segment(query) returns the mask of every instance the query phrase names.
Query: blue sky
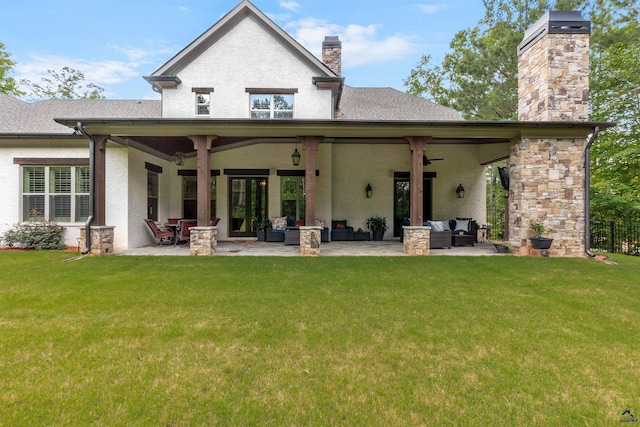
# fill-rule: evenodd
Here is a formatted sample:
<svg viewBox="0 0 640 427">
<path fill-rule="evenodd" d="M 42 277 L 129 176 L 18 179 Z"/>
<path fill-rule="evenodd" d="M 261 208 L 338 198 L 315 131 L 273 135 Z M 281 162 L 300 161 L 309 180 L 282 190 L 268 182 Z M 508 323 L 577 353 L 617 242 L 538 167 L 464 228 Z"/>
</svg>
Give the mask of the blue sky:
<svg viewBox="0 0 640 427">
<path fill-rule="evenodd" d="M 104 87 L 106 97 L 112 99 L 156 99 L 160 97 L 141 76 L 149 75 L 238 4 L 239 0 L 8 0 L 2 4 L 3 16 L 0 20 L 0 40 L 16 65 L 12 77 L 37 82 L 51 69 L 59 70 L 66 65 L 84 72 L 87 81 Z M 392 87 L 404 91 L 403 81 L 424 53 L 429 53 L 437 60 L 442 59 L 454 34 L 459 30 L 475 26 L 485 13 L 482 0 L 428 2 L 417 0 L 252 0 L 254 4 L 316 56 L 320 57 L 321 44 L 325 35 L 338 35 L 343 42 L 343 74 L 348 85 L 360 87 Z"/>
</svg>

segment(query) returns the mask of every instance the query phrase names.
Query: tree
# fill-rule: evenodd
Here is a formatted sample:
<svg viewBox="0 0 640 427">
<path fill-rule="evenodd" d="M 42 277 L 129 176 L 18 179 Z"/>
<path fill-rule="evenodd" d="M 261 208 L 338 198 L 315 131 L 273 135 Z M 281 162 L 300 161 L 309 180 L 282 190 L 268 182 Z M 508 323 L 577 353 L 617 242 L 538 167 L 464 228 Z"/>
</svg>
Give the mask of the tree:
<svg viewBox="0 0 640 427">
<path fill-rule="evenodd" d="M 485 15 L 475 27 L 459 31 L 454 37 L 450 44 L 452 51 L 446 54 L 441 65 L 432 65 L 430 55 L 424 55 L 404 83 L 410 93 L 456 109 L 467 119 L 488 120 L 517 119 L 517 46 L 522 41 L 525 31 L 547 10 L 552 6 L 558 10 L 572 9 L 582 3 L 580 0 L 558 0 L 554 3 L 544 0 L 483 0 L 486 10 Z"/>
<path fill-rule="evenodd" d="M 30 88 L 31 95 L 40 99 L 104 99 L 103 88 L 93 83 L 84 84 L 85 78 L 83 73 L 66 65 L 59 72 L 54 70 L 48 69 L 49 77 L 42 77 L 42 84 L 34 83 L 24 80 L 20 82 Z"/>
<path fill-rule="evenodd" d="M 19 96 L 24 95 L 24 92 L 20 91 L 17 87 L 15 79 L 9 76 L 9 74 L 12 70 L 12 69 L 16 64 L 10 58 L 10 54 L 5 51 L 5 45 L 0 41 L 0 92 L 3 93 L 14 96 Z"/>
<path fill-rule="evenodd" d="M 617 218 L 624 218 L 640 222 L 640 73 L 640 25 L 638 17 L 640 7 L 638 1 L 598 0 L 593 7 L 591 17 L 594 27 L 591 48 L 591 90 L 590 95 L 591 121 L 615 121 L 617 126 L 602 133 L 592 147 L 592 169 L 591 206 L 594 220 L 609 220 Z"/>
</svg>

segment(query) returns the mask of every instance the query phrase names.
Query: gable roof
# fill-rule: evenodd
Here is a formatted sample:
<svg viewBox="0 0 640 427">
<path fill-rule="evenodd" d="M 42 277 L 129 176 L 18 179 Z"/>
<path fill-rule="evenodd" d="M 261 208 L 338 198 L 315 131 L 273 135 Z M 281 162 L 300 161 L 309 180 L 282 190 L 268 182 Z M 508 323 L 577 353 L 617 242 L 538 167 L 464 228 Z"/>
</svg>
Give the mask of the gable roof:
<svg viewBox="0 0 640 427">
<path fill-rule="evenodd" d="M 429 101 L 392 88 L 357 88 L 345 85 L 342 95 L 340 111 L 340 119 L 365 120 L 464 120 L 456 110 Z"/>
<path fill-rule="evenodd" d="M 143 77 L 148 81 L 159 91 L 164 87 L 173 87 L 181 82 L 177 75 L 181 70 L 225 35 L 241 21 L 248 18 L 254 19 L 263 28 L 277 40 L 288 47 L 289 51 L 317 72 L 319 77 L 338 77 L 335 73 L 318 59 L 287 33 L 283 30 L 248 0 L 242 0 L 238 5 L 224 16 L 216 23 L 149 76 Z"/>
</svg>

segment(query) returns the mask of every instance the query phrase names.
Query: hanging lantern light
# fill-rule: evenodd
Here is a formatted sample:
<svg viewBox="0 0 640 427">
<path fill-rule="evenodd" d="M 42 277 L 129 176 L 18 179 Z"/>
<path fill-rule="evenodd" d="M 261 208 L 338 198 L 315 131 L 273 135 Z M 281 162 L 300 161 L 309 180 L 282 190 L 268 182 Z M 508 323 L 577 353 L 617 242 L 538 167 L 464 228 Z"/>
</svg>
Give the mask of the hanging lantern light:
<svg viewBox="0 0 640 427">
<path fill-rule="evenodd" d="M 299 166 L 301 158 L 301 156 L 297 149 L 297 145 L 292 155 L 291 156 L 293 164 L 293 166 Z"/>
<path fill-rule="evenodd" d="M 185 156 L 183 152 L 179 151 L 178 151 L 174 154 L 173 159 L 176 165 L 181 166 L 183 165 L 185 160 Z"/>
<path fill-rule="evenodd" d="M 464 198 L 465 190 L 461 183 L 457 188 L 456 191 L 456 197 L 459 198 Z"/>
</svg>

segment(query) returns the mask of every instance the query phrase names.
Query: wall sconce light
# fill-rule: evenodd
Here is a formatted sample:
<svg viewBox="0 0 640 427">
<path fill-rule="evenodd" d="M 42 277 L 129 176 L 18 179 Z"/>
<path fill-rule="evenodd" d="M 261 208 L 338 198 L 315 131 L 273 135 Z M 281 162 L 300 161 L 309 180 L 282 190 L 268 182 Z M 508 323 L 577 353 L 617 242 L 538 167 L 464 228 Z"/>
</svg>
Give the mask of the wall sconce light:
<svg viewBox="0 0 640 427">
<path fill-rule="evenodd" d="M 370 184 L 368 183 L 366 187 L 365 192 L 366 198 L 371 198 L 372 196 L 372 188 Z"/>
<path fill-rule="evenodd" d="M 456 193 L 456 197 L 459 198 L 464 198 L 464 194 L 465 192 L 464 188 L 461 183 L 455 191 Z"/>
<path fill-rule="evenodd" d="M 300 162 L 301 156 L 297 149 L 297 145 L 296 143 L 296 147 L 291 157 L 293 164 L 293 166 L 299 166 Z"/>
<path fill-rule="evenodd" d="M 180 151 L 178 151 L 174 154 L 173 159 L 176 165 L 180 166 L 184 165 L 185 157 L 184 153 Z"/>
</svg>

